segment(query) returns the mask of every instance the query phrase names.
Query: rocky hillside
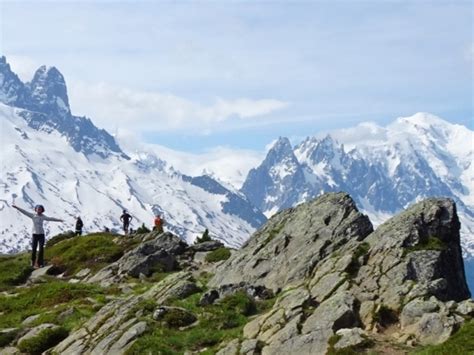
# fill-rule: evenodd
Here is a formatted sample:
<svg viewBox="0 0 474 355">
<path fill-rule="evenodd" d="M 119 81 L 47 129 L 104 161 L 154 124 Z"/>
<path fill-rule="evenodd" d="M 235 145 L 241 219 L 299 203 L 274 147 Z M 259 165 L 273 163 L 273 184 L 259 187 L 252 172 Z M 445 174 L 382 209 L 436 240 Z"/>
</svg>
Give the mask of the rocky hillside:
<svg viewBox="0 0 474 355">
<path fill-rule="evenodd" d="M 447 199 L 429 199 L 416 204 L 374 230 L 369 219 L 358 211 L 350 196 L 343 193 L 328 193 L 310 202 L 278 213 L 239 250 L 227 250 L 220 242 L 204 240 L 191 246 L 172 234 L 143 233 L 128 237 L 99 234 L 76 238 L 64 235 L 53 238 L 47 248 L 48 267 L 31 272 L 27 267 L 27 254 L 0 259 L 0 313 L 0 346 L 4 346 L 3 353 L 120 354 L 166 353 L 243 354 L 313 354 L 382 353 L 403 354 L 417 352 L 468 353 L 474 351 L 474 304 L 466 284 L 460 244 L 459 222 L 454 201 Z"/>
</svg>

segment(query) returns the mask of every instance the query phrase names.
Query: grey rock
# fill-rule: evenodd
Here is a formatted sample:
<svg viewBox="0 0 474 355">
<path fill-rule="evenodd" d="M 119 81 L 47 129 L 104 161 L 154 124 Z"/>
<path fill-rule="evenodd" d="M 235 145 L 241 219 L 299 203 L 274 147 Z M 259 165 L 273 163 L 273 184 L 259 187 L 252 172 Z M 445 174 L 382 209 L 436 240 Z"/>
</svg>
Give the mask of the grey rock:
<svg viewBox="0 0 474 355">
<path fill-rule="evenodd" d="M 241 345 L 239 354 L 244 355 L 255 355 L 260 354 L 260 345 L 258 341 L 259 340 L 252 339 L 248 340 L 244 340 Z"/>
<path fill-rule="evenodd" d="M 1 349 L 0 350 L 0 355 L 14 355 L 21 354 L 21 352 L 15 347 L 5 347 Z"/>
<path fill-rule="evenodd" d="M 196 252 L 207 252 L 215 250 L 219 248 L 224 247 L 224 245 L 222 242 L 215 240 L 211 240 L 213 241 L 209 241 L 192 245 L 190 249 Z"/>
<path fill-rule="evenodd" d="M 54 266 L 53 265 L 50 265 L 40 268 L 37 269 L 32 272 L 28 280 L 29 283 L 39 283 L 43 282 L 43 278 L 49 275 L 48 272 L 53 269 Z"/>
<path fill-rule="evenodd" d="M 239 353 L 239 351 L 240 343 L 238 339 L 235 339 L 226 344 L 226 346 L 217 352 L 217 355 L 238 355 Z"/>
<path fill-rule="evenodd" d="M 147 323 L 143 321 L 137 323 L 124 332 L 117 342 L 115 342 L 109 351 L 109 354 L 118 354 L 123 353 L 126 348 L 136 339 L 141 335 L 146 332 L 147 328 Z"/>
<path fill-rule="evenodd" d="M 474 301 L 473 299 L 469 299 L 463 301 L 458 304 L 457 303 L 456 312 L 464 316 L 467 316 L 474 317 Z"/>
<path fill-rule="evenodd" d="M 412 324 L 419 320 L 425 313 L 430 313 L 438 311 L 439 307 L 438 302 L 431 300 L 415 299 L 410 302 L 404 307 L 400 317 L 400 323 L 403 328 Z"/>
<path fill-rule="evenodd" d="M 302 334 L 307 334 L 320 329 L 330 329 L 332 332 L 342 328 L 351 328 L 357 326 L 358 324 L 357 314 L 355 310 L 356 304 L 356 300 L 352 294 L 346 291 L 344 292 L 338 293 L 319 305 L 315 310 L 308 318 L 304 324 L 302 330 Z"/>
<path fill-rule="evenodd" d="M 77 278 L 82 279 L 88 276 L 91 272 L 92 271 L 88 268 L 84 268 L 86 269 L 83 269 L 78 272 L 74 275 Z"/>
<path fill-rule="evenodd" d="M 237 284 L 243 281 L 253 284 L 260 284 L 275 292 L 287 287 L 300 283 L 310 276 L 318 263 L 337 248 L 351 240 L 362 240 L 374 229 L 366 216 L 358 212 L 353 200 L 345 193 L 329 193 L 318 198 L 313 201 L 285 211 L 278 213 L 239 250 L 228 259 L 209 282 L 209 286 L 216 288 L 228 283 Z"/>
<path fill-rule="evenodd" d="M 341 337 L 334 346 L 335 349 L 342 349 L 350 347 L 355 347 L 364 345 L 367 341 L 367 335 L 365 331 L 360 328 L 354 328 L 350 329 L 339 329 L 335 334 Z"/>
<path fill-rule="evenodd" d="M 27 326 L 33 323 L 40 318 L 41 315 L 40 314 L 36 314 L 28 317 L 22 321 L 22 325 Z"/>
<path fill-rule="evenodd" d="M 18 340 L 18 344 L 19 344 L 24 341 L 27 340 L 37 337 L 41 332 L 47 329 L 53 329 L 58 328 L 58 326 L 54 324 L 46 323 L 39 325 L 31 329 L 24 335 Z"/>
<path fill-rule="evenodd" d="M 332 330 L 323 328 L 323 329 L 306 334 L 294 337 L 283 343 L 270 344 L 262 349 L 262 355 L 284 355 L 296 353 L 303 355 L 325 354 L 328 348 L 328 340 L 333 334 Z"/>
<path fill-rule="evenodd" d="M 72 316 L 74 313 L 75 312 L 75 308 L 73 307 L 71 307 L 62 312 L 58 315 L 58 321 L 63 322 L 68 318 Z"/>
<path fill-rule="evenodd" d="M 422 345 L 440 344 L 447 340 L 453 332 L 457 323 L 455 319 L 451 317 L 448 318 L 438 313 L 427 313 L 422 316 L 420 320 L 417 324 L 415 329 L 415 334 L 419 340 Z"/>
<path fill-rule="evenodd" d="M 342 285 L 347 278 L 348 277 L 344 274 L 336 272 L 334 273 L 328 274 L 324 276 L 312 287 L 311 292 L 311 296 L 313 296 L 316 301 L 320 303 L 324 301 L 329 296 L 342 286 Z M 347 283 L 344 288 L 348 287 Z"/>
</svg>

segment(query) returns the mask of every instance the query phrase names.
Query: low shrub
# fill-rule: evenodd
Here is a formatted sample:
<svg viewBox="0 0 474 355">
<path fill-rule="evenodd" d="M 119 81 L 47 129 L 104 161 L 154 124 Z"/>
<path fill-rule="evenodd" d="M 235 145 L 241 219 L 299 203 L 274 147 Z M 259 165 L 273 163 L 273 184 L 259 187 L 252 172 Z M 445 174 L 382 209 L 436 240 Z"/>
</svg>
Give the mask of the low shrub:
<svg viewBox="0 0 474 355">
<path fill-rule="evenodd" d="M 146 227 L 144 223 L 142 223 L 142 225 L 136 230 L 136 234 L 143 234 L 150 233 L 151 231 L 150 229 Z"/>
<path fill-rule="evenodd" d="M 0 292 L 13 286 L 21 284 L 25 282 L 33 270 L 30 264 L 30 255 L 26 253 L 13 256 L 4 256 L 0 257 Z"/>
<path fill-rule="evenodd" d="M 205 261 L 208 262 L 212 263 L 224 260 L 227 260 L 231 255 L 231 254 L 230 250 L 224 247 L 222 247 L 208 253 L 205 258 Z"/>
<path fill-rule="evenodd" d="M 65 328 L 61 327 L 54 328 L 50 328 L 46 329 L 41 332 L 36 336 L 32 338 L 21 341 L 17 346 L 20 351 L 24 353 L 31 354 L 40 354 L 52 347 L 56 345 L 68 336 L 68 332 Z"/>
<path fill-rule="evenodd" d="M 210 237 L 208 229 L 206 229 L 201 237 L 197 237 L 195 241 L 195 244 L 203 243 L 205 242 L 212 241 L 212 238 Z"/>
</svg>

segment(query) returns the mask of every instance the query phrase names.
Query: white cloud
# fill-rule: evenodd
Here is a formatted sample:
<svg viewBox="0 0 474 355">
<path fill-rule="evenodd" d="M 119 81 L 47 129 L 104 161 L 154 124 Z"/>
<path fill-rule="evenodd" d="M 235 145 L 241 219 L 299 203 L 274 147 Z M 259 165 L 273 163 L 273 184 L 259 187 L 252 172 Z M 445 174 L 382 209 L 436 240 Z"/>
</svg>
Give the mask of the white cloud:
<svg viewBox="0 0 474 355">
<path fill-rule="evenodd" d="M 77 114 L 90 116 L 101 126 L 109 129 L 126 128 L 136 131 L 158 131 L 199 128 L 201 132 L 208 132 L 216 127 L 215 125 L 230 120 L 245 120 L 260 116 L 264 116 L 287 107 L 288 103 L 277 100 L 269 99 L 254 100 L 245 98 L 226 100 L 218 97 L 214 103 L 206 105 L 167 93 L 157 92 L 137 91 L 104 83 L 90 85 L 83 82 L 76 82 L 71 84 L 69 93 L 72 110 Z"/>
<path fill-rule="evenodd" d="M 119 132 L 118 137 L 119 144 L 127 150 L 131 154 L 142 151 L 148 152 L 152 152 L 159 158 L 166 161 L 177 170 L 185 174 L 192 176 L 197 176 L 205 174 L 210 175 L 222 182 L 234 188 L 240 188 L 243 184 L 250 169 L 258 166 L 265 156 L 265 152 L 243 149 L 238 149 L 222 146 L 218 146 L 199 154 L 180 151 L 172 149 L 156 144 L 145 144 L 141 142 L 135 137 L 126 132 Z"/>
</svg>

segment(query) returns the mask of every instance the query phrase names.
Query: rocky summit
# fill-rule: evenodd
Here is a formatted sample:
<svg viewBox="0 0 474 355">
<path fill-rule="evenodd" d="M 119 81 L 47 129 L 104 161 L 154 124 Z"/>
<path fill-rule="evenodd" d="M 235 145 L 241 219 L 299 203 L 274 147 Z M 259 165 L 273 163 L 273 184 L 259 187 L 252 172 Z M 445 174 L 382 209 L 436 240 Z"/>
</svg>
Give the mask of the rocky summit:
<svg viewBox="0 0 474 355">
<path fill-rule="evenodd" d="M 460 225 L 454 201 L 447 199 L 427 199 L 412 206 L 374 230 L 369 218 L 358 211 L 351 197 L 344 193 L 327 193 L 312 201 L 276 214 L 238 250 L 230 250 L 211 238 L 190 246 L 173 234 L 154 232 L 124 236 L 99 234 L 77 237 L 63 235 L 52 239 L 46 250 L 50 266 L 42 272 L 21 269 L 18 264 L 27 260 L 26 254 L 0 259 L 1 270 L 19 271 L 17 276 L 8 278 L 0 271 L 0 311 L 2 315 L 0 322 L 0 354 L 30 353 L 85 354 L 198 354 L 298 354 L 379 353 L 404 354 L 422 350 L 428 353 L 444 346 L 443 353 L 468 353 L 472 350 L 474 304 L 466 284 L 459 234 Z"/>
</svg>

